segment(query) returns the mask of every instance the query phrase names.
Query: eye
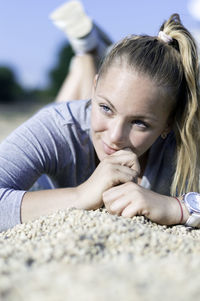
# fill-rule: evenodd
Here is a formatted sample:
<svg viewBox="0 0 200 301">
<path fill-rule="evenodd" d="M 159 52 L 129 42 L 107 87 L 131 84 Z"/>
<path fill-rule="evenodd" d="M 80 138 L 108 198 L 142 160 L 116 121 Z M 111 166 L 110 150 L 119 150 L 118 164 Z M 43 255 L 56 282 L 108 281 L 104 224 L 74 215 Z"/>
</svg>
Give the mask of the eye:
<svg viewBox="0 0 200 301">
<path fill-rule="evenodd" d="M 106 105 L 104 104 L 100 104 L 99 106 L 101 110 L 101 112 L 102 110 L 104 114 L 110 114 L 112 112 L 110 108 Z"/>
<path fill-rule="evenodd" d="M 132 125 L 135 125 L 141 128 L 145 128 L 144 129 L 149 127 L 144 121 L 140 120 L 133 120 L 132 123 Z"/>
</svg>

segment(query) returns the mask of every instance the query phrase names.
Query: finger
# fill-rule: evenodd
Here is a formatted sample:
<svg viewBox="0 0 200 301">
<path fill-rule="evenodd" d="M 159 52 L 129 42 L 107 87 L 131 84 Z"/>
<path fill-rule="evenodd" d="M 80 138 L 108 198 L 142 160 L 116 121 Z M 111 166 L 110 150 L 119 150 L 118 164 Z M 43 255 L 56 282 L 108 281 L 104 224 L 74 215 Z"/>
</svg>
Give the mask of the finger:
<svg viewBox="0 0 200 301">
<path fill-rule="evenodd" d="M 111 203 L 110 208 L 111 213 L 114 214 L 120 215 L 125 208 L 129 205 L 129 201 L 124 198 L 126 197 L 121 197 L 123 198 L 118 199 L 115 201 Z"/>
<path fill-rule="evenodd" d="M 137 155 L 133 152 L 127 148 L 128 149 L 123 149 L 115 152 L 111 155 L 106 157 L 111 159 L 113 158 L 115 159 L 119 157 L 126 157 L 130 159 L 130 160 L 134 160 L 134 161 L 138 160 Z"/>
<path fill-rule="evenodd" d="M 125 166 L 118 166 L 118 167 L 113 170 L 115 171 L 112 171 L 112 176 L 111 181 L 112 181 L 111 185 L 109 185 L 110 187 L 118 185 L 124 183 L 135 181 L 135 180 L 137 177 L 137 173 L 133 170 Z"/>
<path fill-rule="evenodd" d="M 129 176 L 133 178 L 130 181 L 136 182 L 138 175 L 137 171 L 133 169 L 132 169 L 129 167 L 123 165 L 119 165 L 117 166 L 116 164 L 116 171 L 120 172 L 121 173 Z"/>
<path fill-rule="evenodd" d="M 125 185 L 126 184 L 121 184 L 117 186 L 115 186 L 103 192 L 103 198 L 109 199 L 112 200 L 116 199 L 118 195 L 120 197 L 123 193 L 122 189 L 121 191 L 121 186 Z"/>
<path fill-rule="evenodd" d="M 107 190 L 104 192 L 103 193 L 103 197 L 108 198 L 106 199 L 114 200 L 124 195 L 124 190 L 127 193 L 130 189 L 134 189 L 138 188 L 138 185 L 135 183 L 131 182 L 128 182 L 121 184 L 117 186 L 112 187 Z"/>
<path fill-rule="evenodd" d="M 132 190 L 137 187 L 137 184 L 135 184 L 131 182 L 123 184 L 122 184 L 115 187 L 111 188 L 103 193 L 102 198 L 104 203 L 106 207 L 110 213 L 119 214 L 121 214 L 122 210 L 132 201 L 132 194 L 128 193 L 130 190 L 131 189 Z M 115 207 L 116 205 L 116 209 Z"/>
<path fill-rule="evenodd" d="M 120 215 L 123 210 L 127 205 L 128 207 L 129 202 L 127 198 L 123 195 L 120 196 L 122 197 L 117 196 L 117 198 L 106 198 L 104 195 L 102 198 L 105 206 L 109 213 L 114 214 Z"/>
<path fill-rule="evenodd" d="M 120 191 L 116 193 L 116 190 L 115 193 L 109 192 L 111 193 L 107 193 L 107 191 L 102 194 L 102 199 L 105 206 L 108 211 L 108 212 L 112 213 L 110 212 L 112 209 L 110 211 L 110 206 L 121 197 L 124 195 L 122 193 L 118 193 L 122 191 L 120 189 Z M 120 184 L 119 186 L 121 186 Z"/>
<path fill-rule="evenodd" d="M 132 202 L 126 207 L 125 207 L 121 213 L 122 216 L 124 217 L 131 218 L 137 215 L 141 215 L 139 213 L 140 211 L 138 207 Z"/>
<path fill-rule="evenodd" d="M 118 164 L 130 167 L 130 168 L 135 170 L 139 176 L 140 172 L 140 166 L 139 161 L 137 155 L 132 152 L 133 151 L 125 150 L 120 150 L 111 155 L 105 158 L 110 161 L 110 162 L 114 164 Z"/>
<path fill-rule="evenodd" d="M 102 195 L 102 199 L 106 207 L 107 208 L 111 206 L 111 204 L 122 197 L 124 196 L 123 191 L 119 190 L 115 190 L 113 189 L 122 186 L 120 185 L 118 186 L 117 186 L 111 189 L 108 190 L 110 191 L 105 191 Z"/>
</svg>

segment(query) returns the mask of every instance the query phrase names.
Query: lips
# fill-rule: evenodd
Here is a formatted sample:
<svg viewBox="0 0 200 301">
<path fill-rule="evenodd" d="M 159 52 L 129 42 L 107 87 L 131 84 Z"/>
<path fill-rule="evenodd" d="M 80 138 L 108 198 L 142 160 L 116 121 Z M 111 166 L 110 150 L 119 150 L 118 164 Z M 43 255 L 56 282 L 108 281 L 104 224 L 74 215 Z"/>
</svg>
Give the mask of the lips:
<svg viewBox="0 0 200 301">
<path fill-rule="evenodd" d="M 102 142 L 104 151 L 107 155 L 110 155 L 116 152 L 118 150 L 113 148 L 112 148 L 109 146 L 104 142 Z"/>
</svg>

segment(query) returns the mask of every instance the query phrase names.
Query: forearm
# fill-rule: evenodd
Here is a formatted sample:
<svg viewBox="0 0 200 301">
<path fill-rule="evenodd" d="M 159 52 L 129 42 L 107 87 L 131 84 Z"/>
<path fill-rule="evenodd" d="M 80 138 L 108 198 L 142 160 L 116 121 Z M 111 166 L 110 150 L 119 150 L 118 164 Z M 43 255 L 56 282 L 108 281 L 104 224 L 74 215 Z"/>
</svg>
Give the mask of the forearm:
<svg viewBox="0 0 200 301">
<path fill-rule="evenodd" d="M 77 187 L 74 188 L 67 188 L 48 190 L 35 191 L 31 192 L 26 192 L 23 197 L 21 207 L 21 221 L 22 223 L 37 219 L 41 216 L 51 214 L 59 210 L 62 210 L 73 207 L 78 208 L 86 209 L 79 199 Z"/>
</svg>

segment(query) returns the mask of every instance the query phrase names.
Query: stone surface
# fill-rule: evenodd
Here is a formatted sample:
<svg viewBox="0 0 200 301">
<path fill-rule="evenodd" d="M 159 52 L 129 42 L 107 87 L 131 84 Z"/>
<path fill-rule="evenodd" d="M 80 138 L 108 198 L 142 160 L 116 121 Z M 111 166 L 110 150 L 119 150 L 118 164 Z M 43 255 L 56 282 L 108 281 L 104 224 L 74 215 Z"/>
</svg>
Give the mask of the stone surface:
<svg viewBox="0 0 200 301">
<path fill-rule="evenodd" d="M 142 217 L 136 217 L 132 219 L 109 215 L 105 209 L 89 211 L 74 209 L 68 209 L 47 217 L 42 217 L 36 221 L 17 226 L 0 234 L 0 300 L 58 301 L 71 300 L 75 301 L 126 300 L 166 300 L 197 300 L 199 295 L 200 271 L 200 230 L 178 226 L 168 227 L 155 224 Z"/>
</svg>

